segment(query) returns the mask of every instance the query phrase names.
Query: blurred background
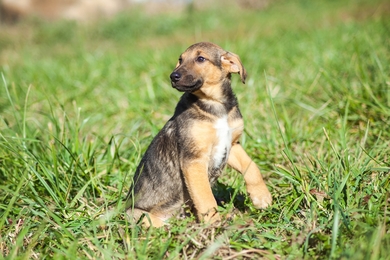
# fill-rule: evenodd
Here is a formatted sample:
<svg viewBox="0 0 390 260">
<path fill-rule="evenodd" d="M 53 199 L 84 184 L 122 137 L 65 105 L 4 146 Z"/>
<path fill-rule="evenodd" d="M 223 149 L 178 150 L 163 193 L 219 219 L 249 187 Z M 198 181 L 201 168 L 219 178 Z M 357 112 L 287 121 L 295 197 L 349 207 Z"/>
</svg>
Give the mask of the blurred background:
<svg viewBox="0 0 390 260">
<path fill-rule="evenodd" d="M 27 16 L 35 16 L 50 20 L 66 19 L 85 22 L 103 18 L 111 17 L 126 10 L 130 10 L 137 8 L 149 13 L 179 13 L 189 9 L 202 9 L 210 7 L 214 7 L 229 8 L 238 6 L 242 8 L 259 9 L 266 8 L 273 0 L 237 0 L 215 1 L 199 0 L 195 1 L 191 0 L 1 0 L 1 20 L 7 22 L 15 22 Z"/>
</svg>

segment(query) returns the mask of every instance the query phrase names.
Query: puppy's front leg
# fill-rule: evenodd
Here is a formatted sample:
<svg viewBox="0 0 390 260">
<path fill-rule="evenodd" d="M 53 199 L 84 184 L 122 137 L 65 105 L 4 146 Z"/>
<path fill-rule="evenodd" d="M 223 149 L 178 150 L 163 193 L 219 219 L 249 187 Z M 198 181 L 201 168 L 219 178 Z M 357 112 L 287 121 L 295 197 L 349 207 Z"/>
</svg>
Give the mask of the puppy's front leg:
<svg viewBox="0 0 390 260">
<path fill-rule="evenodd" d="M 261 175 L 260 171 L 255 163 L 251 159 L 244 150 L 240 144 L 237 143 L 232 146 L 229 156 L 228 160 L 228 164 L 233 168 L 243 174 L 246 184 L 247 190 L 253 203 L 256 208 L 265 208 L 271 204 L 272 200 L 271 194 L 265 184 Z"/>
<path fill-rule="evenodd" d="M 186 163 L 186 167 L 183 167 L 183 171 L 185 182 L 194 205 L 197 212 L 197 216 L 199 220 L 204 220 L 207 222 L 214 222 L 221 219 L 216 209 L 217 209 L 217 204 L 212 192 L 208 177 L 207 166 L 204 162 L 193 161 Z"/>
</svg>

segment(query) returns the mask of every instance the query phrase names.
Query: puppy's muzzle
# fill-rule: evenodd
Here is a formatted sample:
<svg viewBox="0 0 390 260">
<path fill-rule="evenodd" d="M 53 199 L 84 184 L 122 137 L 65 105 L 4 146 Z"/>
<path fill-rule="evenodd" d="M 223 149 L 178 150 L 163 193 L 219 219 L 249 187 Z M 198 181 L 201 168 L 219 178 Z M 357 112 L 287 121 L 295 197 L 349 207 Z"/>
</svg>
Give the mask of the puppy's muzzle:
<svg viewBox="0 0 390 260">
<path fill-rule="evenodd" d="M 200 78 L 196 78 L 192 75 L 187 73 L 183 74 L 179 71 L 175 71 L 170 74 L 170 75 L 172 87 L 177 89 L 177 90 L 185 92 L 193 92 L 199 89 L 200 89 L 203 84 L 203 80 Z"/>
<path fill-rule="evenodd" d="M 182 75 L 178 72 L 174 72 L 170 74 L 170 76 L 172 83 L 176 83 L 177 82 L 181 79 Z"/>
</svg>

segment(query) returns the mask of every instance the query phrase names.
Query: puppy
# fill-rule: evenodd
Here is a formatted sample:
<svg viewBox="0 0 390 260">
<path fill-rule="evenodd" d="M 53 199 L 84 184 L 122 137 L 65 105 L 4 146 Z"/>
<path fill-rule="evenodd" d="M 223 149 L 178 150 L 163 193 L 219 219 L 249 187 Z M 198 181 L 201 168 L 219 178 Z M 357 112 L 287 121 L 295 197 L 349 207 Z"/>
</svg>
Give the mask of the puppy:
<svg viewBox="0 0 390 260">
<path fill-rule="evenodd" d="M 245 84 L 246 72 L 238 56 L 212 43 L 200 42 L 189 47 L 180 57 L 175 69 L 170 75 L 172 87 L 184 93 L 176 107 L 174 114 L 150 144 L 137 169 L 133 179 L 133 183 L 126 200 L 127 213 L 137 221 L 142 217 L 143 224 L 158 227 L 164 225 L 169 218 L 177 214 L 184 204 L 192 209 L 200 221 L 213 222 L 220 220 L 220 214 L 216 211 L 217 204 L 212 192 L 211 186 L 221 174 L 226 164 L 244 175 L 247 191 L 253 203 L 256 208 L 265 208 L 271 204 L 272 198 L 257 167 L 241 146 L 239 140 L 244 128 L 242 116 L 238 107 L 238 103 L 231 86 L 231 73 L 238 73 Z"/>
</svg>

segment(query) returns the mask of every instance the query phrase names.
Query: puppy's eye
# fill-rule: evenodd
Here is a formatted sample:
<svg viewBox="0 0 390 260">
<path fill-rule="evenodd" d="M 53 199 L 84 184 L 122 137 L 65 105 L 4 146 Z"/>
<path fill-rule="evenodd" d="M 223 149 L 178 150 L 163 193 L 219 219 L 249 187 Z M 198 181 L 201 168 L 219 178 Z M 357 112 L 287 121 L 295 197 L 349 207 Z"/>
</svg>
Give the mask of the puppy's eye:
<svg viewBox="0 0 390 260">
<path fill-rule="evenodd" d="M 207 60 L 203 57 L 202 56 L 198 56 L 196 59 L 196 61 L 201 63 Z"/>
<path fill-rule="evenodd" d="M 182 58 L 179 58 L 178 61 L 180 65 L 182 62 Z"/>
</svg>

